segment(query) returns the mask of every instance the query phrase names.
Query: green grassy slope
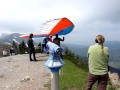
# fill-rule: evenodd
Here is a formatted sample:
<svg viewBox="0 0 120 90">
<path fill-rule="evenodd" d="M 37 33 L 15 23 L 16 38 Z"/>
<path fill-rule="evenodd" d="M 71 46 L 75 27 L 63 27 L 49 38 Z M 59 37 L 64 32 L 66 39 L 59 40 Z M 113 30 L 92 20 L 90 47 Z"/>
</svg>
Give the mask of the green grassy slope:
<svg viewBox="0 0 120 90">
<path fill-rule="evenodd" d="M 73 88 L 77 90 L 85 90 L 86 83 L 87 77 L 87 71 L 88 73 L 87 68 L 88 67 L 84 68 L 86 67 L 82 68 L 83 67 L 82 65 L 80 69 L 80 67 L 78 67 L 70 61 L 66 60 L 63 61 L 65 61 L 65 65 L 61 68 L 60 83 L 60 90 L 68 90 Z"/>
<path fill-rule="evenodd" d="M 79 67 L 75 65 L 75 64 L 70 61 L 66 59 L 64 59 L 65 63 L 65 64 L 60 70 L 59 82 L 59 86 L 60 90 L 85 90 L 86 84 L 87 79 L 88 71 L 87 65 L 83 64 L 79 65 Z M 107 86 L 107 90 L 117 90 L 115 88 L 111 86 L 110 81 Z M 94 86 L 93 84 L 92 90 L 97 90 L 97 81 Z"/>
<path fill-rule="evenodd" d="M 60 69 L 59 82 L 59 90 L 85 90 L 87 78 L 88 70 L 87 65 L 83 64 L 82 63 L 79 67 L 77 66 L 72 62 L 66 59 L 64 59 L 65 63 L 65 65 Z M 107 87 L 107 90 L 116 90 L 115 88 L 110 85 L 110 82 Z M 50 88 L 49 89 L 50 90 L 52 89 L 50 89 L 51 87 L 50 82 L 52 81 L 49 81 L 48 83 L 43 86 Z M 92 89 L 93 90 L 97 90 L 96 85 L 97 84 L 95 84 Z"/>
</svg>

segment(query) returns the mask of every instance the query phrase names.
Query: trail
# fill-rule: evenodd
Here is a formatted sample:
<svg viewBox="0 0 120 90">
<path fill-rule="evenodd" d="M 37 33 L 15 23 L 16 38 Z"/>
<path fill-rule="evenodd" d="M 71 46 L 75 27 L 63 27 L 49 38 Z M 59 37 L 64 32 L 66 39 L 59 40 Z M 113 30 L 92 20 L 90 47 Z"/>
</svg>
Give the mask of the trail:
<svg viewBox="0 0 120 90">
<path fill-rule="evenodd" d="M 0 58 L 0 90 L 48 90 L 48 88 L 43 86 L 45 85 L 44 84 L 48 82 L 50 79 L 50 71 L 44 64 L 47 59 L 48 59 L 48 55 L 44 54 L 36 54 L 36 57 L 38 61 L 31 61 L 30 63 L 28 56 L 28 54 L 24 54 L 22 55 L 17 55 L 5 57 Z"/>
</svg>

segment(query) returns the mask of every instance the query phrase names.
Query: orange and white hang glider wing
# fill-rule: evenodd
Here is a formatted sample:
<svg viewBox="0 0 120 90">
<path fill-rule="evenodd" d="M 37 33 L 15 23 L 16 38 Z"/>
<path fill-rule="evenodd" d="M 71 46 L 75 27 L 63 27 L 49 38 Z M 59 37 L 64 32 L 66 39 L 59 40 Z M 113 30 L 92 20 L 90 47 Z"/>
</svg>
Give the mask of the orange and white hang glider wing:
<svg viewBox="0 0 120 90">
<path fill-rule="evenodd" d="M 58 18 L 60 19 L 56 19 L 48 21 L 45 23 L 44 22 L 41 28 L 40 33 L 41 34 L 33 34 L 33 38 L 44 37 L 52 35 L 52 36 L 56 34 L 61 35 L 65 35 L 69 33 L 73 30 L 74 26 L 74 25 L 69 19 L 65 18 Z M 29 38 L 29 35 L 23 35 L 19 37 L 25 38 Z"/>
</svg>

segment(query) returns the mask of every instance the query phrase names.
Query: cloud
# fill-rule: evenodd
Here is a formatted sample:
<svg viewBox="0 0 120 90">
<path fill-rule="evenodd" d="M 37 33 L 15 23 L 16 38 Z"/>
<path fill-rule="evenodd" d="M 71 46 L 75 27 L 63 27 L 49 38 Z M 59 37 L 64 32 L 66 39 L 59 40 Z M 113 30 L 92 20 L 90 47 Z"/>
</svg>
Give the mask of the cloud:
<svg viewBox="0 0 120 90">
<path fill-rule="evenodd" d="M 56 18 L 66 17 L 70 19 L 75 25 L 75 27 L 73 31 L 68 35 L 66 37 L 66 42 L 83 42 L 92 41 L 92 40 L 97 34 L 101 34 L 105 35 L 108 40 L 119 40 L 120 28 L 120 4 L 119 6 L 120 0 L 33 0 L 0 0 L 0 30 L 6 30 L 4 31 L 9 32 L 28 33 L 39 33 L 42 23 L 43 23 L 48 20 Z M 77 36 L 78 38 L 80 35 L 80 39 L 78 40 L 79 39 L 74 40 Z M 75 38 L 70 39 L 68 38 L 73 37 Z M 110 36 L 112 36 L 113 37 L 109 39 Z M 87 37 L 87 41 L 86 39 Z"/>
</svg>

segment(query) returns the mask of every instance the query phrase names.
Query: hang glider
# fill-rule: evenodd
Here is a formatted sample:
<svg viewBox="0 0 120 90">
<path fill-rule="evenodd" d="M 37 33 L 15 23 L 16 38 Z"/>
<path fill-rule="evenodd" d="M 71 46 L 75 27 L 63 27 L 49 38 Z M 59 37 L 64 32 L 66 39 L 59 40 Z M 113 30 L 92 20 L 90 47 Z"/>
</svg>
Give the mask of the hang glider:
<svg viewBox="0 0 120 90">
<path fill-rule="evenodd" d="M 48 21 L 42 24 L 42 26 L 40 30 L 40 33 L 38 34 L 33 34 L 33 38 L 44 37 L 52 35 L 53 36 L 57 34 L 60 35 L 65 35 L 69 33 L 73 30 L 74 26 L 74 25 L 69 19 L 65 18 L 58 18 L 60 19 L 56 19 Z M 25 38 L 29 38 L 29 35 L 23 35 L 19 37 Z"/>
</svg>

